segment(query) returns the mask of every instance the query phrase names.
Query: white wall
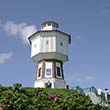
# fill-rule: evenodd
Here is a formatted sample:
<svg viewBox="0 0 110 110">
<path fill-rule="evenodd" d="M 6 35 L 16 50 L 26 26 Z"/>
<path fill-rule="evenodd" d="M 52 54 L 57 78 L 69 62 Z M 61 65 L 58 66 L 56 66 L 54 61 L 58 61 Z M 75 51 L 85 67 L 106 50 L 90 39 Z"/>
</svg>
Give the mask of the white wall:
<svg viewBox="0 0 110 110">
<path fill-rule="evenodd" d="M 36 38 L 32 40 L 32 44 L 31 47 L 32 45 L 31 50 L 31 57 L 32 57 L 37 54 L 41 52 L 55 52 L 56 50 L 56 42 L 55 44 L 56 38 L 54 37 L 36 37 Z"/>
<path fill-rule="evenodd" d="M 43 37 L 42 39 L 42 43 L 41 44 L 42 48 L 41 51 L 44 52 L 55 52 L 56 48 L 55 38 L 56 39 L 55 37 Z M 47 42 L 48 42 L 48 43 L 47 44 Z"/>
<path fill-rule="evenodd" d="M 60 80 L 56 79 L 54 82 L 54 88 L 66 88 L 66 82 L 64 80 Z"/>
<path fill-rule="evenodd" d="M 63 80 L 53 79 L 49 79 L 50 83 L 52 83 L 52 88 L 66 88 L 66 82 Z M 40 88 L 38 87 L 42 88 L 45 88 L 45 83 L 49 82 L 48 81 L 47 79 L 44 79 L 40 80 L 36 80 L 34 84 L 34 88 Z"/>
<path fill-rule="evenodd" d="M 46 34 L 44 33 L 40 35 L 33 37 L 35 38 L 31 40 L 32 45 L 31 50 L 31 56 L 35 62 L 36 61 L 42 60 L 42 58 L 49 59 L 56 59 L 60 60 L 64 62 L 68 60 L 67 55 L 68 57 L 68 47 L 69 41 L 68 36 L 60 33 L 52 32 L 54 33 L 46 33 Z M 62 46 L 61 44 L 62 42 Z M 49 52 L 51 53 L 48 53 Z"/>
<path fill-rule="evenodd" d="M 41 39 L 42 41 L 41 37 L 36 37 L 36 38 L 32 40 L 31 51 L 31 57 L 39 53 L 40 51 Z"/>
<path fill-rule="evenodd" d="M 43 27 L 42 31 L 43 30 L 56 30 L 57 28 L 52 26 L 51 24 L 51 26 L 47 26 Z"/>
<path fill-rule="evenodd" d="M 57 44 L 56 51 L 59 53 L 63 53 L 61 54 L 67 55 L 68 42 L 69 41 L 65 39 L 60 37 L 57 37 L 56 46 Z M 62 46 L 61 44 L 62 42 Z"/>
</svg>

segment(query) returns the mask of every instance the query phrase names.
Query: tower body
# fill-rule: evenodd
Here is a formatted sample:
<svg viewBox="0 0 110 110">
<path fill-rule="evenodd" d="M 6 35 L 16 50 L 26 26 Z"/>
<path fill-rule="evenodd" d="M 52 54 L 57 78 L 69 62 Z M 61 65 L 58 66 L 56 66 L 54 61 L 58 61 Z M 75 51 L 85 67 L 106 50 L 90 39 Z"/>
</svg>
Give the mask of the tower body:
<svg viewBox="0 0 110 110">
<path fill-rule="evenodd" d="M 42 24 L 42 27 L 40 31 L 38 31 L 31 36 L 30 35 L 29 39 L 31 46 L 31 57 L 33 60 L 33 61 L 37 63 L 36 79 L 34 85 L 34 87 L 47 88 L 45 87 L 56 88 L 66 88 L 66 84 L 64 78 L 63 65 L 67 60 L 68 62 L 68 44 L 72 43 L 71 42 L 71 37 L 70 35 L 65 33 L 58 30 L 58 24 L 55 22 L 51 21 L 47 21 Z"/>
</svg>

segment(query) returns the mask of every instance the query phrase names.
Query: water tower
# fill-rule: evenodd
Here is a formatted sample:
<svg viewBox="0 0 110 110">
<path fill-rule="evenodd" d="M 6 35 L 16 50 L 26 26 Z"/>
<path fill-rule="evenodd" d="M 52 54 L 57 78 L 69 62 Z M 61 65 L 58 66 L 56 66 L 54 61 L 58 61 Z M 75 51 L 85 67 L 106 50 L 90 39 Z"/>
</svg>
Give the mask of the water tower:
<svg viewBox="0 0 110 110">
<path fill-rule="evenodd" d="M 53 88 L 66 88 L 66 84 L 64 78 L 63 65 L 67 60 L 68 62 L 68 44 L 72 43 L 71 42 L 71 36 L 68 34 L 58 30 L 59 25 L 55 22 L 51 21 L 47 21 L 43 23 L 42 26 L 41 30 L 38 31 L 31 36 L 30 35 L 29 39 L 31 46 L 31 57 L 35 63 L 37 63 L 36 79 L 34 85 L 35 88 L 44 88 L 48 87 Z"/>
</svg>

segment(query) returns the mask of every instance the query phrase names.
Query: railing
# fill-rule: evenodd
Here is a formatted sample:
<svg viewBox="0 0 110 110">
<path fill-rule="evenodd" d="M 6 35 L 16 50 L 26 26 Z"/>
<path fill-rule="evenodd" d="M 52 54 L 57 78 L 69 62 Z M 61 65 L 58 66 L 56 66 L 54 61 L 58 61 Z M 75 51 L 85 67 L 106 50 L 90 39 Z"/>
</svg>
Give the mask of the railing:
<svg viewBox="0 0 110 110">
<path fill-rule="evenodd" d="M 79 90 L 81 94 L 82 93 L 87 93 L 88 92 L 95 93 L 96 96 L 101 100 L 100 104 L 103 105 L 109 104 L 108 105 L 109 107 L 110 104 L 110 93 L 108 93 L 108 101 L 106 103 L 105 97 L 105 93 L 103 91 L 101 95 L 98 95 L 98 91 L 97 90 L 94 86 L 86 88 L 82 88 L 79 86 L 75 86 L 71 88 L 73 89 L 71 90 Z"/>
<path fill-rule="evenodd" d="M 75 86 L 71 88 L 73 89 L 71 90 L 80 90 L 81 93 L 89 92 L 93 92 L 94 93 L 98 96 L 98 94 L 97 90 L 94 86 L 86 88 L 82 88 L 79 86 Z"/>
</svg>

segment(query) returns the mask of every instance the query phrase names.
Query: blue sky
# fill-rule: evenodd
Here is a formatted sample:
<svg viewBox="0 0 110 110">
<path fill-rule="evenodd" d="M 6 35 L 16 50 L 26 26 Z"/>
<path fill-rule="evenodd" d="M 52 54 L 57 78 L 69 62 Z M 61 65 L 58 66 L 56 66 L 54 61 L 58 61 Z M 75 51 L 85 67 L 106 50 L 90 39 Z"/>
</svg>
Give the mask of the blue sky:
<svg viewBox="0 0 110 110">
<path fill-rule="evenodd" d="M 72 36 L 72 41 L 68 51 L 69 61 L 64 64 L 64 68 L 65 78 L 66 82 L 72 87 L 78 85 L 82 87 L 88 87 L 93 85 L 97 88 L 110 88 L 110 0 L 52 0 L 18 0 L 13 0 L 9 1 L 3 0 L 0 3 L 0 84 L 6 86 L 10 86 L 17 82 L 21 83 L 25 86 L 29 86 L 33 87 L 35 78 L 36 65 L 30 57 L 30 45 L 28 44 L 27 37 L 41 28 L 41 23 L 48 20 L 52 20 L 58 22 L 60 26 L 59 30 L 66 32 Z"/>
</svg>

